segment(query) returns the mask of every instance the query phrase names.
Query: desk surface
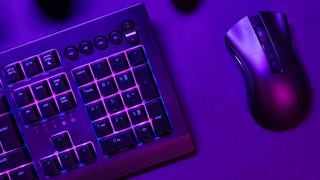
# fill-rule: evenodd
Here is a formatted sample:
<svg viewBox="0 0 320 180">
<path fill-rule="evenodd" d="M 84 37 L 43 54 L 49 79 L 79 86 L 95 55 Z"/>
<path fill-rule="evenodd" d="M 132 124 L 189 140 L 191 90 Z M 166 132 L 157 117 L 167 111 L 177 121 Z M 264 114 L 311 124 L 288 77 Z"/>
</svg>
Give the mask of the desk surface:
<svg viewBox="0 0 320 180">
<path fill-rule="evenodd" d="M 221 1 L 203 0 L 197 10 L 191 14 L 184 14 L 177 10 L 169 0 L 155 1 L 144 0 L 162 48 L 170 72 L 193 135 L 198 151 L 195 155 L 138 175 L 132 179 L 232 179 L 319 179 L 320 149 L 320 113 L 319 109 L 320 105 L 320 58 L 316 55 L 319 51 L 320 31 L 319 5 L 313 0 L 285 0 L 279 1 L 273 0 L 265 1 L 243 0 L 245 1 L 225 0 Z M 223 37 L 228 29 L 244 16 L 256 14 L 260 10 L 277 11 L 287 13 L 297 48 L 311 83 L 313 94 L 313 102 L 310 114 L 298 127 L 282 132 L 274 132 L 263 129 L 253 121 L 249 113 L 247 106 L 245 85 L 239 68 L 225 46 Z M 71 16 L 63 20 L 57 21 L 44 16 L 42 11 L 37 7 L 36 0 L 12 0 L 0 2 L 0 51 L 10 48 L 105 14 L 139 2 L 138 0 L 104 1 L 103 0 L 77 1 L 73 6 Z"/>
</svg>

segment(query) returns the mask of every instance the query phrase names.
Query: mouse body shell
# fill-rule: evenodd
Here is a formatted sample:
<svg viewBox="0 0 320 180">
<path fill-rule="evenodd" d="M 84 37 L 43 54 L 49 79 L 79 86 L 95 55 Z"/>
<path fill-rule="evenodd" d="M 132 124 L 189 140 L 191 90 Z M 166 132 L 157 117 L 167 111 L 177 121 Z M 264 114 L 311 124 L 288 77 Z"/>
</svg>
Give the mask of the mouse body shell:
<svg viewBox="0 0 320 180">
<path fill-rule="evenodd" d="M 242 69 L 247 86 L 247 94 L 250 111 L 253 117 L 259 124 L 268 129 L 275 130 L 281 130 L 290 128 L 296 125 L 303 120 L 309 111 L 311 103 L 311 95 L 310 86 L 304 69 L 295 51 L 292 40 L 288 24 L 286 15 L 281 13 L 277 13 L 261 12 L 258 16 L 252 17 L 245 17 L 242 19 L 228 31 L 225 37 L 226 43 Z M 265 29 L 270 42 L 281 67 L 278 73 L 273 72 L 267 55 L 261 44 L 261 39 L 255 29 L 257 18 L 261 24 Z"/>
</svg>

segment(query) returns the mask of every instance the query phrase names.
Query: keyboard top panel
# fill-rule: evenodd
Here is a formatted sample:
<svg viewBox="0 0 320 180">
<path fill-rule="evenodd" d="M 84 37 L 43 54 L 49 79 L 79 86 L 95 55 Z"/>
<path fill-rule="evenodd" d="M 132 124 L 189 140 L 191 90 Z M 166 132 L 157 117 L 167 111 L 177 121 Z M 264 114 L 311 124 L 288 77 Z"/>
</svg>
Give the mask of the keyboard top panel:
<svg viewBox="0 0 320 180">
<path fill-rule="evenodd" d="M 0 176 L 14 178 L 15 176 L 40 178 L 67 179 L 105 175 L 115 178 L 127 175 L 151 166 L 191 152 L 194 148 L 175 94 L 161 56 L 160 49 L 154 37 L 151 24 L 143 3 L 128 8 L 87 22 L 7 51 L 0 53 L 0 78 L 1 82 L 0 93 Z M 1 159 L 9 159 L 9 163 L 1 163 Z M 152 163 L 146 159 L 153 159 Z"/>
</svg>

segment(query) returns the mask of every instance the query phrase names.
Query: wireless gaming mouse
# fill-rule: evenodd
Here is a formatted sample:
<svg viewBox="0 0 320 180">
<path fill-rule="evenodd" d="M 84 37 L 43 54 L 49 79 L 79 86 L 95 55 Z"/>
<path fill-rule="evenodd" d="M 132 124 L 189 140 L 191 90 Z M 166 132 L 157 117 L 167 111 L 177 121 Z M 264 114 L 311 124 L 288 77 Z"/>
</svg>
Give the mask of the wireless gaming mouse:
<svg viewBox="0 0 320 180">
<path fill-rule="evenodd" d="M 265 128 L 272 130 L 282 130 L 290 128 L 296 125 L 303 120 L 309 111 L 311 103 L 311 92 L 309 83 L 303 67 L 295 51 L 286 15 L 282 13 L 261 12 L 257 15 L 243 18 L 228 31 L 225 37 L 225 42 L 235 57 L 240 66 L 243 71 L 247 87 L 248 102 L 251 114 L 256 121 Z"/>
</svg>

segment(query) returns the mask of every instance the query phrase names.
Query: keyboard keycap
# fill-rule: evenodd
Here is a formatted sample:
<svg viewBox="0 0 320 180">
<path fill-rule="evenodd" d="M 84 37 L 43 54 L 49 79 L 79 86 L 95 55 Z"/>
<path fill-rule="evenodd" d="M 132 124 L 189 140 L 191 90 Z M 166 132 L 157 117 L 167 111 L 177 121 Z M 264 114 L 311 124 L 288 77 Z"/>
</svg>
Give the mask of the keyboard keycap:
<svg viewBox="0 0 320 180">
<path fill-rule="evenodd" d="M 40 111 L 43 118 L 47 118 L 55 115 L 58 114 L 58 109 L 56 104 L 54 100 L 55 99 L 48 99 L 50 100 L 43 101 L 38 104 L 39 106 Z"/>
<path fill-rule="evenodd" d="M 95 77 L 95 78 L 100 79 L 104 77 L 109 76 L 111 73 L 110 69 L 106 61 L 104 60 L 91 64 L 91 68 Z"/>
<path fill-rule="evenodd" d="M 133 66 L 136 66 L 140 64 L 142 64 L 146 62 L 146 56 L 142 47 L 141 46 L 130 50 L 126 52 L 130 63 L 132 67 Z"/>
<path fill-rule="evenodd" d="M 58 106 L 60 110 L 60 112 L 65 112 L 69 110 L 74 109 L 76 107 L 76 103 L 73 95 L 71 92 L 68 92 L 68 93 L 57 96 L 56 101 L 57 99 Z"/>
<path fill-rule="evenodd" d="M 3 96 L 0 96 L 0 114 L 2 114 L 6 112 L 9 112 L 10 108 L 9 104 L 8 103 L 7 99 L 5 95 L 1 95 Z"/>
<path fill-rule="evenodd" d="M 172 131 L 172 129 L 169 121 L 165 111 L 161 100 L 156 100 L 146 105 L 149 115 L 152 120 L 152 123 L 155 130 L 158 136 L 164 136 L 170 134 Z"/>
<path fill-rule="evenodd" d="M 107 48 L 108 47 L 108 43 L 106 37 L 105 37 L 101 35 L 97 36 L 94 40 L 94 44 L 97 49 L 103 50 Z"/>
<path fill-rule="evenodd" d="M 4 172 L 3 171 L 12 169 L 22 165 L 30 162 L 31 160 L 31 159 L 28 152 L 26 148 L 22 148 L 24 149 L 19 149 L 8 153 L 0 156 L 0 172 Z"/>
<path fill-rule="evenodd" d="M 109 57 L 109 61 L 112 71 L 116 73 L 124 70 L 129 68 L 126 58 L 124 54 L 125 53 L 120 53 L 122 54 L 118 54 L 111 57 Z"/>
<path fill-rule="evenodd" d="M 83 87 L 80 88 L 80 92 L 81 96 L 85 103 L 88 103 L 98 99 L 100 96 L 97 88 L 95 84 L 94 83 L 87 86 Z"/>
<path fill-rule="evenodd" d="M 124 102 L 127 107 L 131 107 L 140 103 L 141 103 L 141 99 L 139 93 L 137 89 L 132 89 L 134 90 L 127 91 L 122 93 L 122 95 Z"/>
<path fill-rule="evenodd" d="M 116 76 L 116 80 L 119 87 L 119 89 L 124 90 L 134 86 L 134 82 L 133 77 L 131 71 L 130 71 L 117 75 Z"/>
<path fill-rule="evenodd" d="M 119 152 L 135 147 L 137 143 L 132 130 L 128 130 L 105 138 L 100 140 L 100 144 L 102 148 L 104 154 L 108 155 L 112 155 Z"/>
<path fill-rule="evenodd" d="M 15 170 L 11 172 L 10 171 L 10 176 L 12 180 L 38 180 L 39 178 L 35 169 L 34 165 L 30 164 L 30 165 L 25 166 Z"/>
<path fill-rule="evenodd" d="M 117 88 L 114 80 L 111 76 L 111 78 L 106 79 L 98 82 L 99 89 L 102 96 L 108 96 L 117 92 Z"/>
<path fill-rule="evenodd" d="M 31 86 L 34 96 L 37 100 L 40 100 L 48 97 L 52 95 L 52 94 L 47 81 L 42 81 L 42 82 L 34 84 Z"/>
<path fill-rule="evenodd" d="M 23 121 L 25 124 L 29 124 L 39 121 L 41 118 L 38 110 L 36 106 L 37 105 L 31 105 L 33 106 L 29 106 L 24 108 L 20 110 L 20 113 L 22 117 Z"/>
<path fill-rule="evenodd" d="M 145 110 L 144 106 L 143 105 L 136 108 L 132 109 L 131 109 L 128 111 L 132 124 L 134 124 L 134 125 L 142 122 L 148 120 Z"/>
<path fill-rule="evenodd" d="M 84 164 L 86 164 L 92 162 L 96 160 L 96 155 L 92 144 L 90 143 L 88 144 L 82 145 L 76 148 L 77 154 L 78 152 L 79 161 Z"/>
<path fill-rule="evenodd" d="M 150 125 L 151 124 L 147 123 L 146 124 L 136 127 L 135 130 L 137 136 L 140 142 L 145 143 L 152 141 L 154 139 L 154 135 Z"/>
<path fill-rule="evenodd" d="M 69 83 L 65 75 L 63 74 L 58 76 L 57 76 L 49 79 L 50 84 L 53 92 L 57 94 L 58 94 L 65 91 L 70 89 Z"/>
<path fill-rule="evenodd" d="M 119 95 L 118 95 L 105 99 L 105 104 L 107 109 L 110 114 L 112 114 L 121 110 L 124 108 L 122 101 Z"/>
<path fill-rule="evenodd" d="M 71 151 L 64 152 L 59 154 L 59 158 L 62 166 L 63 168 L 64 169 L 69 170 L 78 166 L 78 160 L 74 151 L 75 150 L 69 150 Z"/>
<path fill-rule="evenodd" d="M 106 115 L 106 112 L 101 101 L 97 102 L 96 102 L 92 104 L 87 105 L 86 108 L 89 116 L 91 120 L 95 120 L 100 118 Z"/>
<path fill-rule="evenodd" d="M 40 160 L 40 162 L 44 172 L 47 176 L 51 176 L 59 174 L 61 170 L 61 166 L 60 165 L 57 157 L 56 156 L 53 156 Z"/>
<path fill-rule="evenodd" d="M 33 57 L 23 61 L 22 61 L 21 65 L 22 64 L 24 71 L 27 77 L 29 77 L 29 78 L 36 75 L 41 73 L 42 71 L 43 73 L 38 57 L 36 56 L 34 57 Z"/>
<path fill-rule="evenodd" d="M 115 130 L 118 131 L 129 127 L 130 125 L 130 121 L 129 123 L 128 117 L 126 113 L 127 112 L 123 112 L 123 113 L 118 114 L 111 117 L 112 123 L 114 127 Z"/>
<path fill-rule="evenodd" d="M 13 94 L 15 101 L 19 108 L 20 107 L 21 107 L 34 102 L 31 92 L 29 88 L 30 87 L 26 87 L 21 89 L 15 90 L 14 89 Z"/>
<path fill-rule="evenodd" d="M 60 66 L 61 64 L 60 65 L 60 60 L 56 51 L 57 50 L 54 50 L 50 51 L 40 54 L 40 57 L 42 64 L 43 67 L 46 71 L 54 69 Z"/>
<path fill-rule="evenodd" d="M 80 86 L 82 85 L 90 82 L 94 80 L 93 79 L 92 75 L 88 66 L 84 66 L 86 67 L 78 68 L 80 69 L 73 70 L 73 75 L 78 85 Z"/>
<path fill-rule="evenodd" d="M 20 81 L 24 79 L 24 75 L 22 71 L 22 69 L 19 63 L 14 64 L 8 65 L 4 67 L 4 72 L 7 82 L 11 84 L 12 83 L 14 83 Z"/>
<path fill-rule="evenodd" d="M 155 83 L 149 67 L 148 65 L 143 65 L 143 66 L 135 68 L 134 70 L 134 74 L 137 82 L 139 84 L 139 88 L 141 93 L 142 98 L 147 101 L 158 97 L 159 95 L 157 88 L 155 85 Z"/>
<path fill-rule="evenodd" d="M 64 133 L 57 134 L 52 136 L 51 139 L 53 145 L 57 151 L 62 151 L 72 147 L 72 144 L 68 133 L 64 132 Z"/>
<path fill-rule="evenodd" d="M 23 146 L 24 144 L 22 139 L 18 128 L 16 122 L 15 118 L 10 114 L 7 114 L 0 117 L 0 141 L 4 150 L 7 151 Z"/>
<path fill-rule="evenodd" d="M 102 119 L 104 120 L 95 121 L 93 124 L 94 129 L 96 134 L 98 138 L 105 136 L 112 133 L 112 129 L 110 123 L 108 119 Z"/>
<path fill-rule="evenodd" d="M 3 174 L 0 175 L 0 180 L 10 180 L 8 174 L 5 173 Z"/>
</svg>

